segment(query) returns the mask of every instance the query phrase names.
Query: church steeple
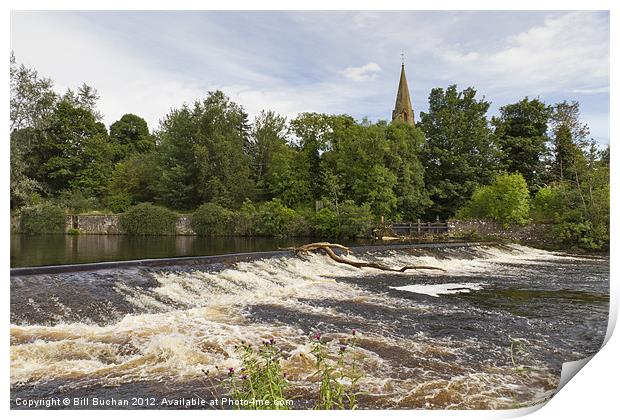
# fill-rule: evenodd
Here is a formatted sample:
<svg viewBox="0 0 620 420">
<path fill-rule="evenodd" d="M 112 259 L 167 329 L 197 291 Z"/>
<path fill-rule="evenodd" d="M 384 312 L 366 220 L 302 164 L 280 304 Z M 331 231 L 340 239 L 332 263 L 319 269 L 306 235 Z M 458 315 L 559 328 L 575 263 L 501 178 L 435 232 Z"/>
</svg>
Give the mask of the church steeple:
<svg viewBox="0 0 620 420">
<path fill-rule="evenodd" d="M 405 74 L 404 58 L 401 67 L 401 72 L 396 101 L 392 116 L 392 121 L 400 121 L 413 126 L 414 124 L 414 113 L 412 108 L 408 86 Z"/>
</svg>

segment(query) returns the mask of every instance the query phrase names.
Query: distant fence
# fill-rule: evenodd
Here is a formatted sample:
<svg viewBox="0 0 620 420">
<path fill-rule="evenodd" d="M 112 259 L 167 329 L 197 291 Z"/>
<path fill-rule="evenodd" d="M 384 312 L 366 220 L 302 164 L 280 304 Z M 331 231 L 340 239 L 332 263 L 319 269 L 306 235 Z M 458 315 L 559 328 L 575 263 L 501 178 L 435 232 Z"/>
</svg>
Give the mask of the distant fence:
<svg viewBox="0 0 620 420">
<path fill-rule="evenodd" d="M 414 236 L 433 233 L 448 233 L 450 227 L 447 222 L 422 222 L 419 220 L 416 222 L 398 223 L 394 223 L 390 226 L 392 231 L 398 235 L 409 236 Z"/>
</svg>

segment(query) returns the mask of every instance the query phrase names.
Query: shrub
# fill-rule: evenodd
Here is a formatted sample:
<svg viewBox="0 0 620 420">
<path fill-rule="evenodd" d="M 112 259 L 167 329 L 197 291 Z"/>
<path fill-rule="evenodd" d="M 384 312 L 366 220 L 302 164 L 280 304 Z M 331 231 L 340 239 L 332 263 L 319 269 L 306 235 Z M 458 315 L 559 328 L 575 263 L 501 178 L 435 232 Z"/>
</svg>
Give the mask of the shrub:
<svg viewBox="0 0 620 420">
<path fill-rule="evenodd" d="M 365 237 L 370 236 L 371 230 L 375 223 L 375 218 L 369 204 L 366 203 L 358 207 L 352 200 L 346 200 L 340 207 L 340 236 L 346 238 Z"/>
<path fill-rule="evenodd" d="M 320 237 L 333 238 L 338 237 L 340 233 L 340 229 L 339 225 L 338 216 L 333 210 L 328 207 L 324 207 L 314 215 L 313 220 L 313 230 L 316 235 Z"/>
<path fill-rule="evenodd" d="M 175 234 L 177 217 L 175 213 L 165 208 L 147 203 L 142 203 L 135 206 L 131 207 L 124 213 L 120 216 L 120 224 L 125 233 L 132 235 L 162 235 Z"/>
<path fill-rule="evenodd" d="M 84 213 L 96 209 L 99 205 L 99 201 L 95 198 L 87 195 L 79 190 L 64 190 L 58 195 L 57 201 L 59 206 L 67 209 L 74 214 Z"/>
<path fill-rule="evenodd" d="M 236 348 L 242 364 L 239 370 L 229 367 L 227 379 L 219 381 L 233 401 L 244 401 L 248 403 L 235 405 L 236 409 L 289 409 L 286 396 L 290 383 L 281 366 L 286 360 L 285 354 L 277 345 L 275 339 L 271 339 L 256 347 L 244 342 Z M 358 409 L 357 398 L 359 394 L 359 382 L 363 375 L 360 365 L 360 357 L 353 351 L 357 345 L 356 335 L 357 331 L 353 330 L 348 338 L 327 342 L 318 331 L 310 335 L 310 354 L 314 357 L 315 372 L 310 376 L 319 383 L 313 409 Z M 214 397 L 218 392 L 218 388 L 211 379 L 209 372 L 203 371 L 211 388 L 211 393 Z"/>
<path fill-rule="evenodd" d="M 64 233 L 66 226 L 65 213 L 63 209 L 58 206 L 49 203 L 45 203 L 39 205 L 22 209 L 21 214 L 21 220 L 23 232 L 27 234 L 37 234 L 60 233 Z"/>
<path fill-rule="evenodd" d="M 356 330 L 353 330 L 351 337 L 339 346 L 339 350 L 338 355 L 335 361 L 330 360 L 329 349 L 327 345 L 322 340 L 320 332 L 315 333 L 311 352 L 315 359 L 315 363 L 316 371 L 313 376 L 317 377 L 320 382 L 318 396 L 314 409 L 358 409 L 357 400 L 358 393 L 354 391 L 357 387 L 357 383 L 363 376 L 357 365 L 358 360 L 352 355 L 349 362 L 346 357 L 347 353 L 353 353 L 348 350 L 356 347 Z"/>
<path fill-rule="evenodd" d="M 285 391 L 288 385 L 288 381 L 285 377 L 281 365 L 283 357 L 282 351 L 275 344 L 275 339 L 264 342 L 256 351 L 251 345 L 244 343 L 237 348 L 243 366 L 237 373 L 233 368 L 229 368 L 226 384 L 232 400 L 239 401 L 249 401 L 248 405 L 240 404 L 235 407 L 239 409 L 269 409 L 276 410 L 289 408 L 286 402 Z M 253 404 L 254 400 L 258 404 Z"/>
<path fill-rule="evenodd" d="M 547 222 L 556 220 L 559 214 L 563 209 L 562 193 L 559 189 L 550 186 L 546 186 L 538 190 L 532 201 L 532 218 L 536 221 Z"/>
<path fill-rule="evenodd" d="M 231 234 L 231 223 L 234 217 L 234 212 L 223 207 L 215 203 L 207 203 L 202 205 L 193 213 L 191 223 L 192 228 L 198 235 L 209 236 L 219 236 Z"/>
<path fill-rule="evenodd" d="M 234 215 L 234 224 L 233 231 L 235 235 L 246 236 L 251 236 L 255 234 L 255 227 L 257 214 L 257 210 L 251 200 L 247 199 L 243 203 L 241 207 Z"/>
<path fill-rule="evenodd" d="M 476 218 L 493 220 L 501 223 L 505 225 L 512 224 L 525 224 L 529 221 L 530 205 L 529 193 L 526 181 L 520 173 L 506 174 L 508 173 L 501 173 L 496 176 L 492 184 L 478 188 L 467 205 L 459 211 L 457 217 L 464 218 Z"/>
<path fill-rule="evenodd" d="M 281 201 L 277 199 L 273 200 L 265 203 L 260 207 L 256 215 L 255 222 L 255 230 L 256 234 L 266 236 L 290 236 L 294 231 L 294 222 L 299 215 L 293 210 L 283 205 Z"/>
<path fill-rule="evenodd" d="M 604 249 L 608 246 L 609 238 L 609 232 L 602 226 L 598 226 L 594 225 L 589 221 L 573 222 L 565 221 L 554 226 L 553 232 L 557 240 L 565 244 L 569 244 L 587 250 L 599 250 Z"/>
<path fill-rule="evenodd" d="M 70 228 L 69 230 L 68 228 L 67 234 L 74 236 L 77 236 L 81 234 L 83 232 L 80 229 L 76 228 Z"/>
<path fill-rule="evenodd" d="M 132 199 L 131 195 L 127 192 L 120 192 L 111 195 L 107 197 L 106 201 L 108 209 L 115 213 L 122 213 L 126 211 L 130 207 L 132 203 Z"/>
</svg>

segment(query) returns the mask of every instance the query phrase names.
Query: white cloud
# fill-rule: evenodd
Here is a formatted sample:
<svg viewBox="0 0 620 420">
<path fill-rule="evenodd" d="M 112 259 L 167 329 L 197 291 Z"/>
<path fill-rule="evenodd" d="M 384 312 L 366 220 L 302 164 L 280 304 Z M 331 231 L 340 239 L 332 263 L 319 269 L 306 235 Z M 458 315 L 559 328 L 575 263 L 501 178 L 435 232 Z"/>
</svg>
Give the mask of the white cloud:
<svg viewBox="0 0 620 420">
<path fill-rule="evenodd" d="M 340 72 L 345 76 L 345 77 L 355 82 L 360 82 L 372 80 L 376 78 L 378 74 L 381 70 L 381 68 L 378 64 L 373 62 L 371 62 L 359 67 L 354 67 L 350 66 Z"/>
<path fill-rule="evenodd" d="M 546 18 L 542 25 L 537 25 L 502 40 L 498 46 L 486 45 L 481 51 L 468 51 L 463 47 L 445 45 L 436 52 L 447 66 L 443 73 L 444 78 L 452 80 L 463 80 L 497 90 L 518 88 L 525 92 L 532 91 L 539 93 L 580 90 L 584 92 L 607 86 L 609 78 L 609 37 L 607 16 L 588 12 L 574 12 Z"/>
</svg>

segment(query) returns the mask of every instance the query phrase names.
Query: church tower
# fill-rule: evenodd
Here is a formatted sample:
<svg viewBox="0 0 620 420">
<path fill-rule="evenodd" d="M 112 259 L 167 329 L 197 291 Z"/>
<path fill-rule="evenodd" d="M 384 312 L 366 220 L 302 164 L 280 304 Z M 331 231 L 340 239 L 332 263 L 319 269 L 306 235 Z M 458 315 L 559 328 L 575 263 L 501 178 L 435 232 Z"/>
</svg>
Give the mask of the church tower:
<svg viewBox="0 0 620 420">
<path fill-rule="evenodd" d="M 404 59 L 401 68 L 400 80 L 399 83 L 396 100 L 395 107 L 392 114 L 392 121 L 401 121 L 413 126 L 414 124 L 414 112 L 412 108 L 408 86 L 405 74 L 404 63 Z"/>
</svg>

